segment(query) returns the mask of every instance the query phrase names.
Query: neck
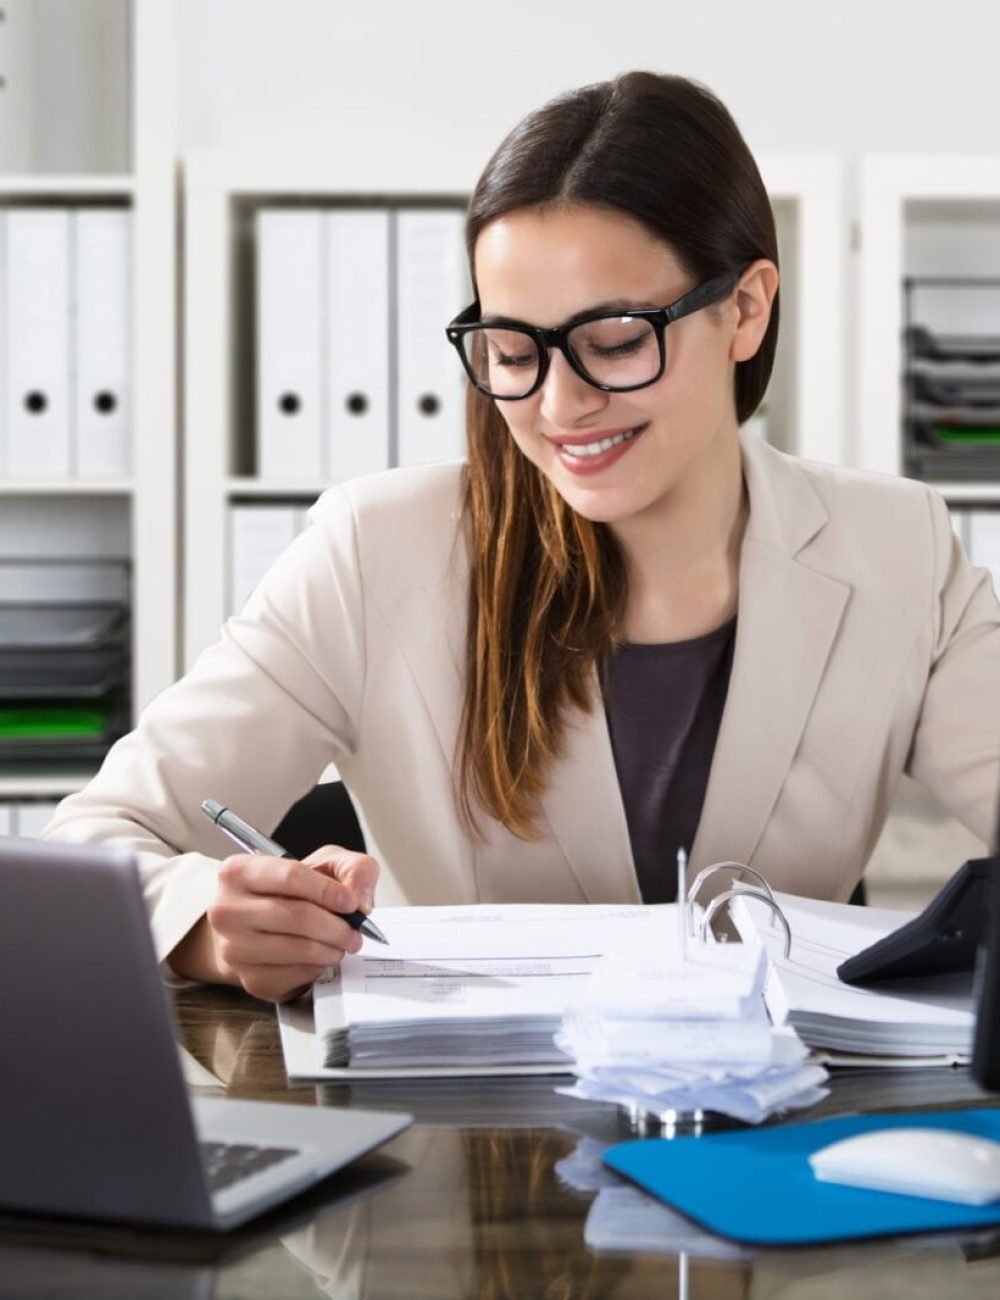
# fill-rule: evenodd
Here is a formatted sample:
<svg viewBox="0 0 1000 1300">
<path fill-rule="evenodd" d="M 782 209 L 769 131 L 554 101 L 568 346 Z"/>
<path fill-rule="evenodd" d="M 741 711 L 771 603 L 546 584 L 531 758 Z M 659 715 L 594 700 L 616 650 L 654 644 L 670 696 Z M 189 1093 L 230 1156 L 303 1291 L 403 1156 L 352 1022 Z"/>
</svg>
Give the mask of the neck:
<svg viewBox="0 0 1000 1300">
<path fill-rule="evenodd" d="M 613 527 L 625 556 L 629 586 L 624 633 L 627 641 L 661 642 L 685 639 L 707 633 L 731 618 L 736 611 L 740 551 L 748 512 L 738 437 L 733 430 L 715 439 L 710 453 L 691 466 L 674 487 L 648 510 Z"/>
</svg>

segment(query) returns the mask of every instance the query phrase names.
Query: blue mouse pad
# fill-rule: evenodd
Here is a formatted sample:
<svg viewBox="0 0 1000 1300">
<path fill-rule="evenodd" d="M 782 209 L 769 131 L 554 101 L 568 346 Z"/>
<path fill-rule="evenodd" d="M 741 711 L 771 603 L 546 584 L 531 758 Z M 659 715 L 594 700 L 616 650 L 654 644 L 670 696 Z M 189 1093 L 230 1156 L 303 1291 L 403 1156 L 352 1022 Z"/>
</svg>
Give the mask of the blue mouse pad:
<svg viewBox="0 0 1000 1300">
<path fill-rule="evenodd" d="M 606 1164 L 714 1234 L 752 1245 L 803 1245 L 898 1234 L 978 1228 L 1000 1223 L 1000 1201 L 980 1207 L 912 1196 L 852 1188 L 816 1180 L 807 1159 L 813 1152 L 834 1142 L 873 1129 L 924 1127 L 950 1129 L 1000 1141 L 1000 1109 L 972 1109 L 901 1114 L 869 1114 L 694 1137 L 639 1139 L 614 1146 L 603 1154 Z"/>
</svg>

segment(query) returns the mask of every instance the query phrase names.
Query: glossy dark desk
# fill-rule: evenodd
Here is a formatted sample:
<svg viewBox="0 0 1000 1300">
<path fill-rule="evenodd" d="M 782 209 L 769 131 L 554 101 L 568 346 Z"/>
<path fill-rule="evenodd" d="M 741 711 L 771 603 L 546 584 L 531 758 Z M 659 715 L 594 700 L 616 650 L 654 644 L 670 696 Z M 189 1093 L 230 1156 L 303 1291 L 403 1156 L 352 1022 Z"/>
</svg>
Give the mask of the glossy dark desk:
<svg viewBox="0 0 1000 1300">
<path fill-rule="evenodd" d="M 293 1204 L 227 1239 L 9 1220 L 0 1223 L 0 1296 L 205 1300 L 209 1297 L 398 1297 L 574 1300 L 593 1297 L 740 1297 L 821 1300 L 825 1297 L 1000 1297 L 1000 1232 L 959 1238 L 938 1236 L 812 1250 L 738 1252 L 725 1243 L 707 1243 L 685 1257 L 663 1252 L 591 1251 L 583 1237 L 593 1191 L 575 1191 L 562 1181 L 555 1167 L 584 1143 L 611 1143 L 629 1135 L 616 1109 L 559 1097 L 546 1079 L 287 1087 L 273 1012 L 235 991 L 200 989 L 179 994 L 177 1009 L 183 1044 L 239 1098 L 411 1110 L 418 1116 L 415 1127 Z M 983 1103 L 984 1099 L 962 1070 L 839 1073 L 831 1097 L 809 1114 Z"/>
</svg>

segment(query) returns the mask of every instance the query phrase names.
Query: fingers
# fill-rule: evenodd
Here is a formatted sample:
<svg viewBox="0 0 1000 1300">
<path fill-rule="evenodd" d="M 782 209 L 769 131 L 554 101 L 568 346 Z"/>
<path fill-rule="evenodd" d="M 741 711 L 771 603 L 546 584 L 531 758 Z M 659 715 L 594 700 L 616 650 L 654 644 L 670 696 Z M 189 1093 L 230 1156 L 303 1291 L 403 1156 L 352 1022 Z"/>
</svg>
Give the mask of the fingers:
<svg viewBox="0 0 1000 1300">
<path fill-rule="evenodd" d="M 373 858 L 333 846 L 327 846 L 312 854 L 303 862 L 257 855 L 235 855 L 225 860 L 220 869 L 220 881 L 241 890 L 258 894 L 303 899 L 330 912 L 346 914 L 362 908 L 363 901 L 370 911 L 379 870 L 377 862 Z"/>
<path fill-rule="evenodd" d="M 223 963 L 242 977 L 243 967 L 263 965 L 311 966 L 317 971 L 339 963 L 345 952 L 357 952 L 363 944 L 362 937 L 340 917 L 305 899 L 259 894 L 239 889 L 228 879 L 222 883 L 208 910 L 208 922 L 214 933 L 217 953 Z"/>
<path fill-rule="evenodd" d="M 359 936 L 341 916 L 304 899 L 269 895 L 245 891 L 223 882 L 209 910 L 209 920 L 219 931 L 230 932 L 244 929 L 254 932 L 268 932 L 310 940 L 343 951 L 355 951 Z"/>
<path fill-rule="evenodd" d="M 337 846 L 328 845 L 318 849 L 304 859 L 304 863 L 321 874 L 338 881 L 350 891 L 356 901 L 351 910 L 371 911 L 374 906 L 374 896 L 380 870 L 378 862 L 371 856 L 354 852 Z"/>
<path fill-rule="evenodd" d="M 208 909 L 207 919 L 220 969 L 252 995 L 272 1001 L 283 1001 L 307 988 L 327 968 L 338 965 L 345 953 L 359 951 L 364 939 L 343 920 L 343 914 L 371 908 L 379 866 L 371 857 L 328 845 L 310 856 L 307 863 L 258 855 L 233 855 L 220 866 L 217 895 Z"/>
<path fill-rule="evenodd" d="M 308 965 L 318 970 L 338 965 L 346 953 L 359 951 L 363 941 L 361 936 L 352 931 L 339 943 L 327 943 L 291 934 L 284 934 L 264 929 L 251 929 L 243 927 L 231 929 L 217 927 L 219 954 L 224 962 L 236 971 L 250 965 Z"/>
</svg>

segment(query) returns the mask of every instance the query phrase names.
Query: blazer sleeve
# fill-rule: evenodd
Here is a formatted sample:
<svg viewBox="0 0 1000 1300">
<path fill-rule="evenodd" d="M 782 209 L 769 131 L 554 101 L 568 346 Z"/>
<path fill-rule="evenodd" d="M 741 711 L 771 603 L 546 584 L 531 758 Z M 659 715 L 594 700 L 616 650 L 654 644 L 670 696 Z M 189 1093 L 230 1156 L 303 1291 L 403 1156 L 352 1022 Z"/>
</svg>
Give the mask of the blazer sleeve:
<svg viewBox="0 0 1000 1300">
<path fill-rule="evenodd" d="M 130 848 L 137 857 L 159 957 L 164 958 L 204 913 L 214 892 L 218 864 L 232 849 L 199 810 L 205 797 L 230 805 L 266 833 L 274 828 L 292 803 L 313 785 L 326 766 L 354 749 L 364 688 L 365 614 L 353 516 L 348 493 L 336 488 L 324 494 L 310 512 L 310 526 L 275 563 L 242 612 L 227 622 L 217 643 L 202 653 L 189 673 L 148 705 L 136 729 L 113 746 L 98 773 L 83 790 L 63 800 L 43 837 L 53 840 L 114 843 Z"/>
<path fill-rule="evenodd" d="M 950 812 L 987 844 L 993 844 L 1000 805 L 1000 610 L 989 571 L 972 566 L 954 532 L 944 502 L 936 494 L 928 493 L 932 520 L 934 571 L 930 617 L 933 630 L 933 657 L 906 770 L 941 800 Z"/>
</svg>

